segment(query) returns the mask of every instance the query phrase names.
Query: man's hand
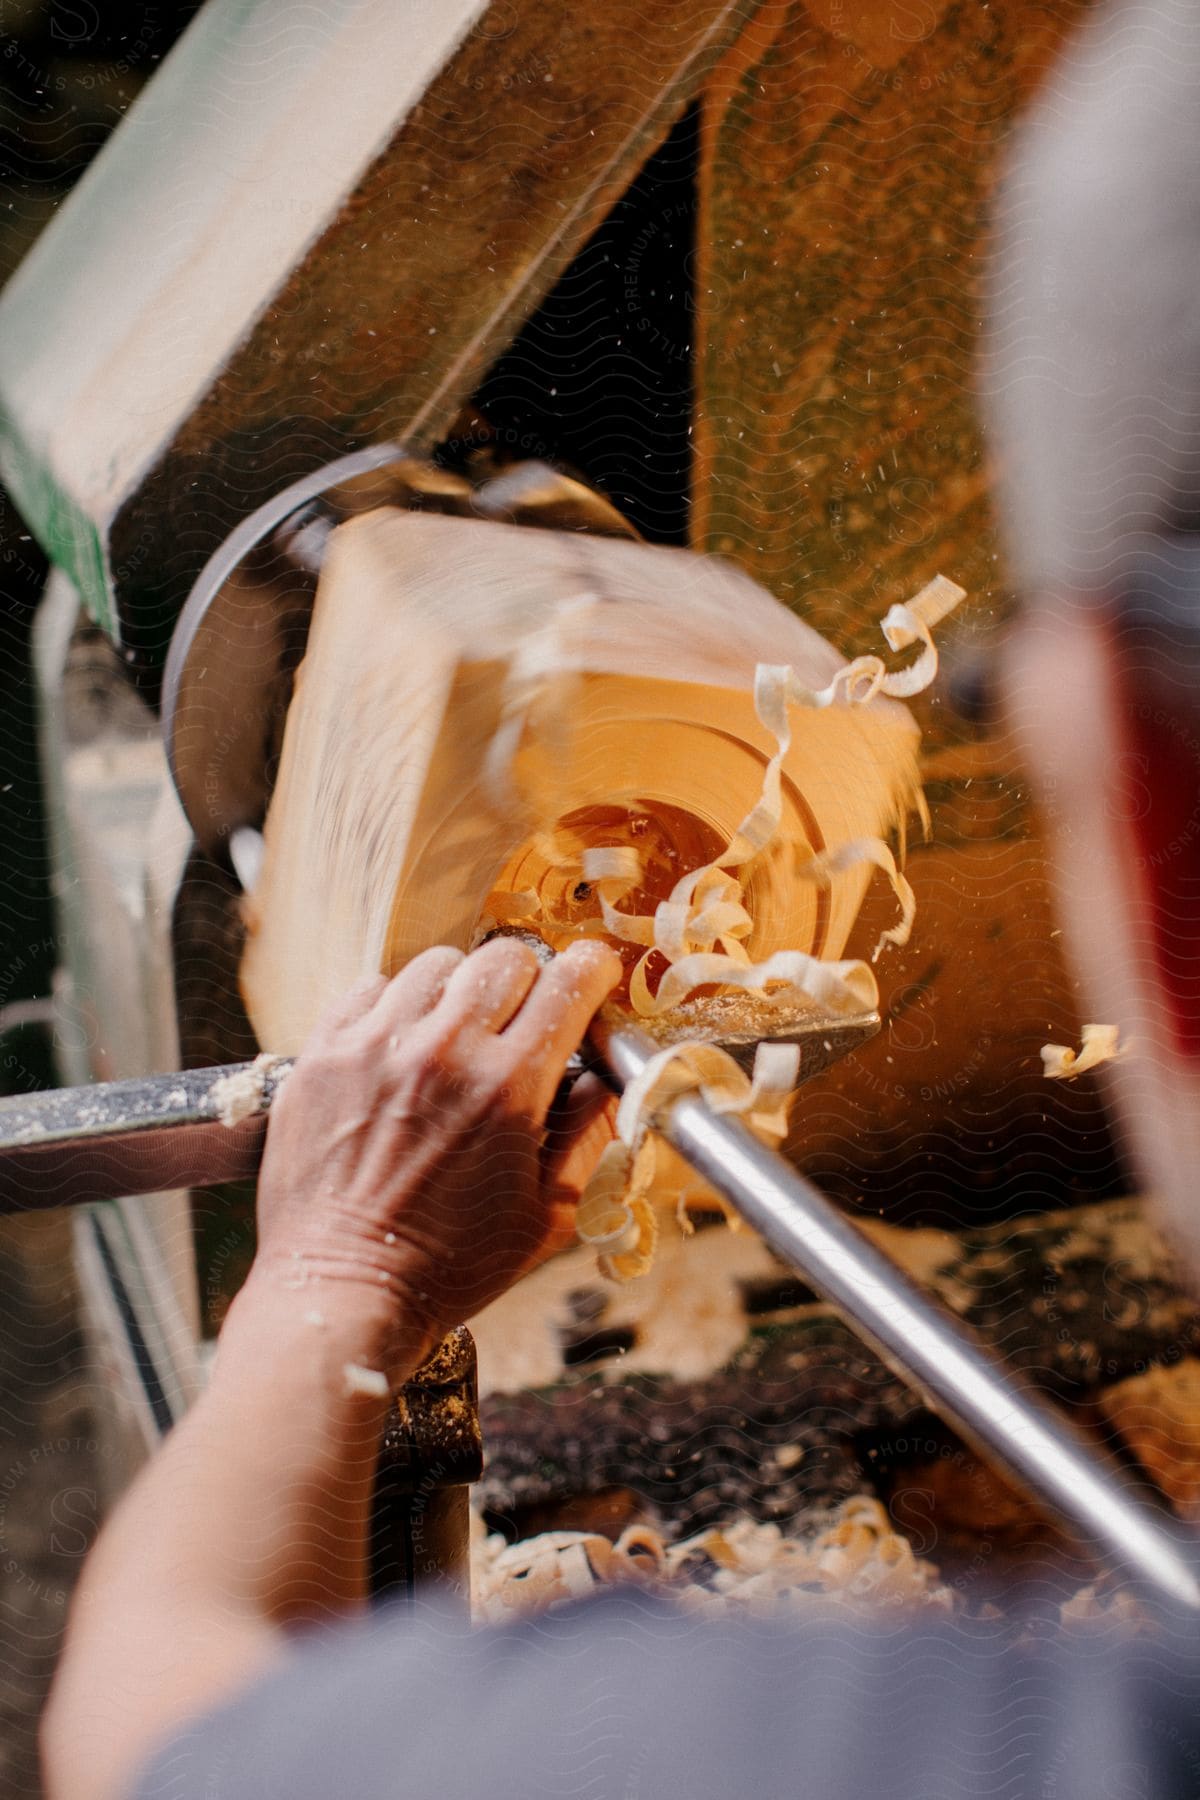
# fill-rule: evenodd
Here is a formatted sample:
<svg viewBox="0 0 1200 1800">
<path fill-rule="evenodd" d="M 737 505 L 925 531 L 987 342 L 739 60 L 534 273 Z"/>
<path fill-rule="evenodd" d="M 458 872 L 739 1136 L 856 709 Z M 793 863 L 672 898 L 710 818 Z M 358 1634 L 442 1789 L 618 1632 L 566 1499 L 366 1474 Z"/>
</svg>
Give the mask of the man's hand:
<svg viewBox="0 0 1200 1800">
<path fill-rule="evenodd" d="M 401 1336 L 394 1359 L 403 1364 L 506 1289 L 545 1249 L 558 1247 L 571 1228 L 571 1204 L 611 1130 L 607 1094 L 593 1079 L 578 1083 L 566 1114 L 548 1117 L 568 1059 L 622 969 L 614 952 L 595 942 L 579 943 L 546 967 L 519 941 L 497 939 L 467 957 L 446 947 L 425 951 L 392 980 L 367 983 L 341 1002 L 320 1023 L 274 1105 L 259 1188 L 259 1250 L 253 1282 L 296 1290 L 297 1304 L 321 1305 L 319 1291 L 336 1307 L 387 1304 Z"/>
<path fill-rule="evenodd" d="M 615 954 L 596 944 L 576 946 L 544 970 L 520 943 L 496 941 L 468 957 L 447 949 L 425 952 L 392 982 L 376 981 L 350 997 L 320 1024 L 273 1107 L 259 1194 L 260 1244 L 254 1267 L 227 1318 L 207 1390 L 136 1482 L 90 1555 L 72 1608 L 71 1630 L 42 1735 L 52 1800 L 115 1800 L 154 1741 L 278 1659 L 289 1627 L 361 1604 L 371 1492 L 387 1398 L 347 1386 L 347 1363 L 383 1368 L 399 1383 L 447 1328 L 498 1295 L 569 1228 L 570 1204 L 609 1133 L 603 1089 L 578 1082 L 564 1120 L 550 1112 L 567 1060 L 621 969 Z"/>
</svg>

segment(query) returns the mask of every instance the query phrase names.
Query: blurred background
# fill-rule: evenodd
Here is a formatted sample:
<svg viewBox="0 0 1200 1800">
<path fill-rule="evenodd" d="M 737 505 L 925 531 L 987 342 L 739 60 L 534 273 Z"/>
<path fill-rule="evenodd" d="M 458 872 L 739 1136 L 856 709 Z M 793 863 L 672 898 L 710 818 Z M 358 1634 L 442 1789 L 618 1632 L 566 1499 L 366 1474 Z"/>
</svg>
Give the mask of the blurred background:
<svg viewBox="0 0 1200 1800">
<path fill-rule="evenodd" d="M 34 1735 L 37 1712 L 53 1666 L 71 1583 L 96 1526 L 96 1457 L 75 1317 L 67 1220 L 48 1215 L 0 1226 L 0 1794 L 30 1796 L 38 1792 Z M 200 5 L 197 0 L 0 0 L 0 285 L 7 279 Z M 54 1046 L 45 1004 L 58 958 L 36 745 L 30 631 L 46 572 L 45 560 L 0 490 L 0 1094 L 18 1093 L 51 1084 Z M 129 689 L 114 683 L 106 640 L 84 633 L 71 679 L 79 722 L 106 709 L 142 706 Z"/>
</svg>

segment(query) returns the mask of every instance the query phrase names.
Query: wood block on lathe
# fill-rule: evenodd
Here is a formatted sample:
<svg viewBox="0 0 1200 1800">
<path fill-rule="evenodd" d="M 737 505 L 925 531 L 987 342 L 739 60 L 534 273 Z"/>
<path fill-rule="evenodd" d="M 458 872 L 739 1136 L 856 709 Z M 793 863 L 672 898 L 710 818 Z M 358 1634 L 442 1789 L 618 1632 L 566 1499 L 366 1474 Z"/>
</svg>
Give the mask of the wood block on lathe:
<svg viewBox="0 0 1200 1800">
<path fill-rule="evenodd" d="M 309 643 L 287 722 L 280 774 L 266 824 L 266 866 L 253 898 L 242 978 L 250 1016 L 264 1048 L 295 1052 L 327 1002 L 366 973 L 393 972 L 430 944 L 470 945 L 494 890 L 540 890 L 561 858 L 641 829 L 652 848 L 646 882 L 663 899 L 676 879 L 719 853 L 758 798 L 774 742 L 753 711 L 754 669 L 759 662 L 790 663 L 812 688 L 825 686 L 843 662 L 838 652 L 741 572 L 714 558 L 589 535 L 543 532 L 382 509 L 338 529 L 323 570 Z M 882 702 L 793 710 L 780 836 L 749 870 L 746 903 L 756 924 L 747 946 L 755 960 L 785 947 L 839 957 L 871 876 L 863 864 L 835 877 L 828 888 L 794 879 L 795 857 L 891 830 L 912 800 L 916 776 L 916 730 L 905 707 Z"/>
</svg>

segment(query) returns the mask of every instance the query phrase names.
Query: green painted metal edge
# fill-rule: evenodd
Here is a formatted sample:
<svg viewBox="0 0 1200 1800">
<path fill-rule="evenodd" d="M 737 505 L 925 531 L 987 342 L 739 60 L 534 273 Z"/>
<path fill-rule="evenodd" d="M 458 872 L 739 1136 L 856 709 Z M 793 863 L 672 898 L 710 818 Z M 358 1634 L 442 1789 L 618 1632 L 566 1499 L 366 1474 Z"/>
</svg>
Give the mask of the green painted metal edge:
<svg viewBox="0 0 1200 1800">
<path fill-rule="evenodd" d="M 112 360 L 120 359 L 160 295 L 177 287 L 227 197 L 212 171 L 249 183 L 279 117 L 311 78 L 327 48 L 359 23 L 371 0 L 327 0 L 300 20 L 294 0 L 208 0 L 0 294 L 0 476 L 30 529 L 52 560 L 70 574 L 90 615 L 115 639 L 120 638 L 105 532 L 138 475 L 175 436 L 184 399 L 175 392 L 156 418 L 152 394 L 133 396 L 146 422 L 144 435 L 114 418 L 114 448 L 107 456 L 94 401 L 97 381 Z M 428 20 L 434 57 L 449 52 L 487 0 L 457 0 L 435 8 L 410 7 L 414 33 Z M 381 145 L 358 146 L 343 174 L 348 188 Z M 391 123 L 381 112 L 365 122 L 385 139 Z M 234 317 L 235 329 L 249 330 L 254 319 Z"/>
</svg>

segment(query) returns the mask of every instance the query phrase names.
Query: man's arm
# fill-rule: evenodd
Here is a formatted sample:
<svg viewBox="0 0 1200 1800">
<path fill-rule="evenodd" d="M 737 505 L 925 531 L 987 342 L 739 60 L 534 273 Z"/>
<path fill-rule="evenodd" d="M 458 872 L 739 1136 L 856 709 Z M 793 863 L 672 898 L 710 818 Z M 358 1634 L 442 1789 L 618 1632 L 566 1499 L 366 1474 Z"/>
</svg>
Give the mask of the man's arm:
<svg viewBox="0 0 1200 1800">
<path fill-rule="evenodd" d="M 259 1189 L 259 1246 L 254 1267 L 226 1320 L 208 1390 L 148 1467 L 102 1534 L 84 1570 L 42 1738 L 51 1800 L 117 1800 L 152 1746 L 183 1720 L 211 1706 L 282 1656 L 288 1627 L 361 1605 L 372 1480 L 386 1405 L 347 1370 L 383 1371 L 396 1387 L 449 1328 L 506 1289 L 567 1227 L 571 1198 L 609 1132 L 597 1091 L 583 1092 L 552 1151 L 542 1132 L 567 1059 L 620 970 L 616 956 L 597 945 L 579 945 L 542 971 L 530 951 L 512 942 L 490 944 L 467 959 L 449 949 L 426 952 L 389 985 L 380 980 L 357 991 L 323 1022 L 275 1103 Z"/>
</svg>

